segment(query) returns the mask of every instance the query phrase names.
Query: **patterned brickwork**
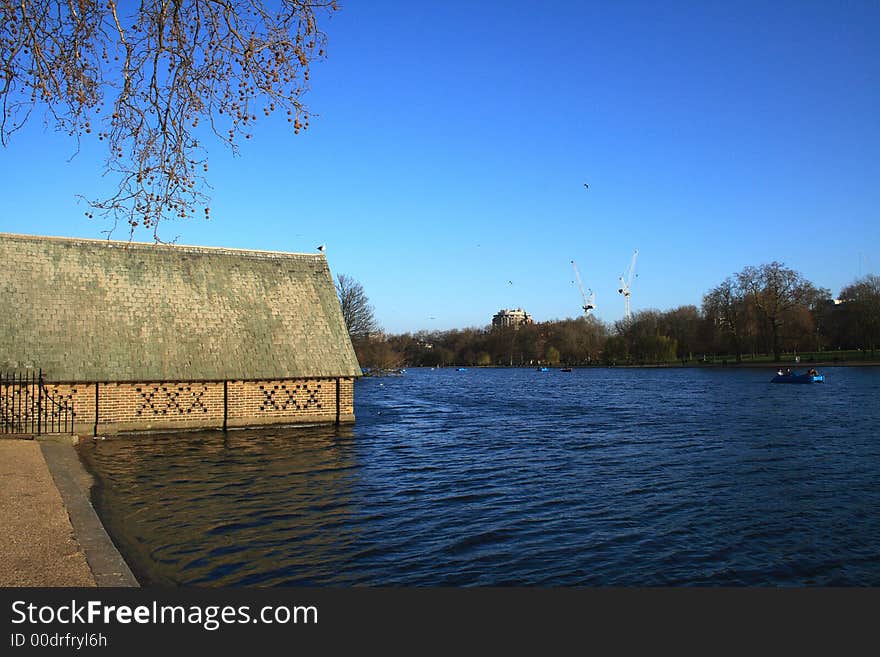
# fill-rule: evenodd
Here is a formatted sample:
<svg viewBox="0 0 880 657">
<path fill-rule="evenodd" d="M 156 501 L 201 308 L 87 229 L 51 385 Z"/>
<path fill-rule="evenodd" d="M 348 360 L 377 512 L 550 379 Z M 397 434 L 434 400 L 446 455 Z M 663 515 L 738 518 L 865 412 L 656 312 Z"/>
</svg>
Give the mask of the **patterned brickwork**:
<svg viewBox="0 0 880 657">
<path fill-rule="evenodd" d="M 98 384 L 98 433 L 145 429 L 209 427 L 218 428 L 224 425 L 224 382 L 150 382 Z M 226 418 L 228 426 L 244 426 L 254 424 L 336 422 L 336 379 L 280 379 L 257 381 L 227 381 Z M 46 389 L 53 398 L 73 404 L 75 430 L 82 435 L 90 435 L 95 429 L 95 383 L 78 384 L 49 384 Z M 354 418 L 354 378 L 343 378 L 339 386 L 339 422 L 351 422 Z"/>
<path fill-rule="evenodd" d="M 114 382 L 260 380 L 273 383 L 280 380 L 360 376 L 360 370 L 346 331 L 328 266 L 323 254 L 297 254 L 0 234 L 0 363 L 0 369 L 41 368 L 46 381 L 110 381 Z M 166 414 L 206 414 L 197 401 L 211 405 L 209 389 L 178 390 L 179 384 L 172 390 L 155 390 L 130 393 L 119 409 L 140 406 L 141 416 L 163 410 Z M 280 412 L 290 412 L 290 404 Z"/>
</svg>

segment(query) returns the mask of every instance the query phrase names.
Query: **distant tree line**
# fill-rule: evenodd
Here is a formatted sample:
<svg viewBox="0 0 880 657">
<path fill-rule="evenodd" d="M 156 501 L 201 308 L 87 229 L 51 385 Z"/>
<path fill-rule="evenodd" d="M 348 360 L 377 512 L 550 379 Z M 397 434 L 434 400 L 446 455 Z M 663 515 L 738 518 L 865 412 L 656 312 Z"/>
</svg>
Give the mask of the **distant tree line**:
<svg viewBox="0 0 880 657">
<path fill-rule="evenodd" d="M 869 275 L 846 286 L 835 301 L 829 290 L 817 287 L 799 273 L 776 262 L 756 267 L 749 266 L 721 282 L 705 294 L 700 308 L 690 305 L 664 311 L 649 309 L 634 313 L 630 319 L 608 324 L 594 317 L 550 321 L 512 328 L 472 328 L 388 335 L 378 333 L 357 339 L 355 346 L 361 366 L 373 368 L 428 366 L 624 365 L 732 361 L 760 358 L 782 361 L 785 354 L 861 349 L 865 358 L 873 358 L 880 343 L 880 276 Z"/>
</svg>

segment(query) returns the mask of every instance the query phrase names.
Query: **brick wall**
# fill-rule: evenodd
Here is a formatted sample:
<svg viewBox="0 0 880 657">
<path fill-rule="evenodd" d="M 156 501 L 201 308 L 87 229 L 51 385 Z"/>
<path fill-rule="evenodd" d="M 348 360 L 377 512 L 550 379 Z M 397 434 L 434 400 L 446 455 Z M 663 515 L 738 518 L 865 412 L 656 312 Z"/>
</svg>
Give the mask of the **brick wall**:
<svg viewBox="0 0 880 657">
<path fill-rule="evenodd" d="M 185 382 L 102 383 L 97 386 L 98 434 L 132 430 L 219 427 L 224 425 L 224 382 Z M 337 418 L 337 387 L 335 378 L 320 378 L 225 382 L 226 425 L 230 427 L 270 424 L 335 422 Z M 79 435 L 91 435 L 95 431 L 96 383 L 75 383 L 71 384 L 47 384 L 47 390 L 55 399 L 73 404 L 75 416 L 75 432 Z M 354 378 L 340 378 L 339 383 L 339 422 L 354 421 Z"/>
</svg>

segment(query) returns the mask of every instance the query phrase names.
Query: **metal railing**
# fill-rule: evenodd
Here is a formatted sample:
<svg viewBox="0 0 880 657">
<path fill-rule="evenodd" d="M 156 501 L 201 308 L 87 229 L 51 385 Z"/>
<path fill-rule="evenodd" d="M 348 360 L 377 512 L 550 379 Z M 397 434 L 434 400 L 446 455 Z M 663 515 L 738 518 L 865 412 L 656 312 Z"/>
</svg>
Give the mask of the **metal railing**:
<svg viewBox="0 0 880 657">
<path fill-rule="evenodd" d="M 38 435 L 54 433 L 72 433 L 74 416 L 73 404 L 71 400 L 56 399 L 48 391 L 43 381 L 42 370 L 30 370 L 22 371 L 0 372 L 0 434 L 25 434 Z"/>
</svg>

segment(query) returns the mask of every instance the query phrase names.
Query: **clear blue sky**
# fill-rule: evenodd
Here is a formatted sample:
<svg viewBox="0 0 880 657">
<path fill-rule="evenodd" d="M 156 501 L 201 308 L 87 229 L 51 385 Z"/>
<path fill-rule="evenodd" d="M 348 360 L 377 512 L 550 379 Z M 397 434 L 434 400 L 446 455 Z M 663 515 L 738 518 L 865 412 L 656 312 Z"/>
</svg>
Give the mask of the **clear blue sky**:
<svg viewBox="0 0 880 657">
<path fill-rule="evenodd" d="M 880 270 L 880 10 L 879 2 L 560 2 L 470 1 L 405 2 L 348 0 L 326 26 L 330 58 L 314 68 L 307 103 L 317 115 L 306 133 L 293 137 L 282 117 L 261 123 L 235 159 L 218 143 L 211 144 L 212 220 L 168 223 L 162 236 L 182 243 L 311 252 L 323 241 L 332 272 L 349 274 L 362 282 L 387 332 L 486 325 L 501 307 L 524 307 L 537 321 L 577 316 L 581 302 L 569 261 L 576 260 L 586 285 L 597 292 L 597 317 L 610 322 L 624 315 L 616 281 L 639 249 L 632 299 L 633 310 L 699 304 L 705 291 L 744 266 L 779 260 L 835 294 L 859 275 Z M 4 186 L 0 231 L 101 238 L 102 225 L 86 219 L 75 195 L 98 196 L 108 183 L 101 178 L 103 151 L 96 141 L 69 162 L 74 147 L 63 135 L 44 130 L 38 118 L 0 154 Z"/>
</svg>

